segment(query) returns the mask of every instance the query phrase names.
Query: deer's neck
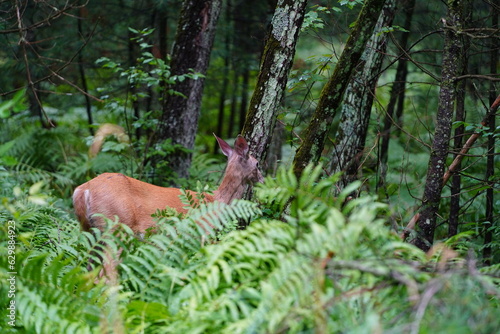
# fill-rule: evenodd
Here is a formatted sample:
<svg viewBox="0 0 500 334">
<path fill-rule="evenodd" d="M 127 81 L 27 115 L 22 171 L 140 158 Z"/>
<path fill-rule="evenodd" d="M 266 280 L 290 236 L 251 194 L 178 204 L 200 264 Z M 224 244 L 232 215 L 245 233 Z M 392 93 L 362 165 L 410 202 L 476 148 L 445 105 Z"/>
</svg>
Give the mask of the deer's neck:
<svg viewBox="0 0 500 334">
<path fill-rule="evenodd" d="M 220 185 L 216 191 L 214 191 L 214 200 L 222 202 L 227 204 L 231 203 L 235 199 L 239 199 L 243 196 L 245 189 L 245 184 L 242 177 L 238 173 L 234 173 L 230 170 L 227 170 Z"/>
</svg>

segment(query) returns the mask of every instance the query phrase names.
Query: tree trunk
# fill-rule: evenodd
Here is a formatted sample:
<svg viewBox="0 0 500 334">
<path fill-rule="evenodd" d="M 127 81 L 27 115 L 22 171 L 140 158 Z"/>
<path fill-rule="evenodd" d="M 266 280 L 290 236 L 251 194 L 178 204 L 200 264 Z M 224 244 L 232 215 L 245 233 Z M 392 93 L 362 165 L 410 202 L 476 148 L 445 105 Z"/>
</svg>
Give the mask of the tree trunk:
<svg viewBox="0 0 500 334">
<path fill-rule="evenodd" d="M 83 49 L 78 54 L 78 67 L 82 86 L 82 90 L 86 93 L 88 93 L 88 88 L 85 71 L 83 57 Z M 85 102 L 87 117 L 89 128 L 90 135 L 93 136 L 94 134 L 92 113 L 90 97 L 86 94 L 84 94 Z M 82 25 L 82 19 L 77 20 L 77 29 L 79 36 L 84 36 Z M 80 17 L 83 17 L 82 13 L 82 9 L 80 9 Z"/>
<path fill-rule="evenodd" d="M 387 171 L 388 152 L 391 133 L 391 129 L 393 122 L 400 124 L 400 120 L 399 117 L 394 117 L 396 105 L 398 102 L 398 114 L 402 114 L 405 96 L 406 79 L 408 72 L 408 62 L 405 56 L 403 56 L 408 46 L 408 40 L 410 33 L 411 25 L 415 4 L 415 0 L 404 1 L 405 20 L 404 27 L 407 31 L 403 31 L 401 34 L 401 38 L 398 44 L 402 52 L 399 59 L 395 77 L 390 96 L 389 102 L 386 109 L 386 115 L 384 121 L 383 128 L 381 132 L 381 141 L 379 157 L 379 176 L 378 187 L 384 187 Z"/>
<path fill-rule="evenodd" d="M 224 120 L 226 105 L 228 85 L 229 85 L 229 65 L 230 67 L 229 58 L 229 40 L 226 39 L 225 43 L 226 45 L 226 53 L 224 56 L 224 67 L 222 73 L 222 86 L 220 89 L 218 112 L 217 123 L 217 130 L 216 134 L 219 136 L 222 136 L 224 129 Z M 215 153 L 218 151 L 219 147 L 218 143 L 216 142 L 214 143 L 213 152 Z"/>
<path fill-rule="evenodd" d="M 129 80 L 128 85 L 128 93 L 130 97 L 133 113 L 133 121 L 139 120 L 141 116 L 140 109 L 140 105 L 137 99 L 138 87 Z M 136 53 L 135 42 L 133 39 L 134 35 L 129 29 L 128 34 L 128 65 L 130 68 L 136 65 Z M 142 134 L 141 128 L 137 127 L 135 130 L 135 135 L 137 140 L 139 140 Z M 127 131 L 130 135 L 131 130 L 130 128 L 130 124 L 127 120 Z"/>
<path fill-rule="evenodd" d="M 186 0 L 183 4 L 176 35 L 171 64 L 172 75 L 182 75 L 191 72 L 205 74 L 207 69 L 214 38 L 216 25 L 221 9 L 221 0 Z M 189 150 L 194 149 L 194 141 L 197 130 L 204 79 L 200 78 L 194 79 L 187 78 L 182 81 L 178 81 L 173 87 L 167 87 L 164 94 L 163 113 L 159 125 L 157 137 L 157 142 L 160 143 L 170 138 L 173 145 L 179 145 Z M 180 148 L 168 157 L 170 169 L 179 177 L 188 178 L 188 171 L 191 161 L 191 154 Z M 170 88 L 183 95 L 167 95 Z"/>
<path fill-rule="evenodd" d="M 258 160 L 263 161 L 276 123 L 277 115 L 283 96 L 295 52 L 296 43 L 304 17 L 307 0 L 281 0 L 277 3 L 275 12 L 271 22 L 263 54 L 261 60 L 259 76 L 249 107 L 242 133 L 249 143 L 252 155 Z"/>
<path fill-rule="evenodd" d="M 464 21 L 463 8 L 465 1 L 457 0 L 448 0 L 448 15 L 444 21 L 444 43 L 441 81 L 435 131 L 430 156 L 426 181 L 420 213 L 417 223 L 417 235 L 413 242 L 418 247 L 426 251 L 432 246 L 435 231 L 437 215 L 443 186 L 443 177 L 446 166 L 446 159 L 448 155 L 456 93 L 456 78 L 460 73 L 461 66 L 458 55 L 464 52 L 462 36 L 457 32 L 461 30 Z"/>
<path fill-rule="evenodd" d="M 269 176 L 275 177 L 277 171 L 279 166 L 279 164 L 282 158 L 282 149 L 283 139 L 285 131 L 285 127 L 283 123 L 278 122 L 275 127 L 273 134 L 272 139 L 270 143 L 266 157 L 265 164 L 265 171 L 266 175 L 271 175 Z"/>
<path fill-rule="evenodd" d="M 458 233 L 459 219 L 461 206 L 460 199 L 461 189 L 462 191 L 461 183 L 462 179 L 460 173 L 454 173 L 452 177 L 451 184 L 450 211 L 448 229 L 448 237 L 452 237 Z M 466 92 L 467 82 L 465 78 L 457 84 L 457 92 L 455 118 L 455 122 L 464 122 L 466 114 Z M 455 129 L 453 143 L 454 141 L 455 159 L 458 155 L 463 145 L 463 140 L 465 129 L 464 125 L 460 125 Z M 470 46 L 470 40 L 468 37 L 464 37 L 464 52 L 456 56 L 462 56 L 459 62 L 462 66 L 460 72 L 465 75 L 468 69 L 468 56 L 465 50 L 468 50 Z M 468 0 L 464 6 L 464 26 L 470 26 L 471 14 L 467 15 L 466 13 L 472 13 L 472 1 Z M 461 164 L 458 164 L 457 170 L 461 170 Z"/>
<path fill-rule="evenodd" d="M 240 88 L 239 80 L 240 76 L 237 68 L 233 65 L 233 88 L 231 91 L 231 100 L 229 120 L 226 135 L 227 138 L 232 138 L 234 135 L 234 130 L 236 123 L 236 116 L 237 112 L 238 100 Z M 240 93 L 243 94 L 243 92 Z"/>
<path fill-rule="evenodd" d="M 224 66 L 222 72 L 222 86 L 220 91 L 219 102 L 218 118 L 217 123 L 217 130 L 216 134 L 219 136 L 223 136 L 224 126 L 224 119 L 226 106 L 227 94 L 229 84 L 230 62 L 231 48 L 231 44 L 230 29 L 226 29 L 224 33 L 224 52 L 223 56 L 224 62 Z M 230 0 L 226 7 L 226 21 L 231 22 Z M 213 152 L 215 153 L 218 151 L 219 147 L 218 143 L 216 142 L 214 143 Z"/>
<path fill-rule="evenodd" d="M 36 10 L 36 4 L 28 2 L 25 9 L 23 9 L 23 15 L 18 17 L 18 21 L 17 24 L 20 29 L 19 32 L 20 36 L 19 41 L 19 46 L 20 44 L 18 59 L 22 60 L 26 76 L 27 88 L 26 92 L 28 99 L 30 115 L 34 118 L 38 116 L 42 128 L 51 128 L 51 122 L 43 109 L 42 100 L 40 93 L 40 84 L 37 80 L 39 69 L 37 58 L 40 50 L 36 38 L 37 29 L 26 28 L 25 17 L 29 17 L 27 26 L 33 25 L 32 16 L 26 14 Z M 20 16 L 19 2 L 19 5 L 16 1 L 16 8 Z"/>
<path fill-rule="evenodd" d="M 458 233 L 458 229 L 460 208 L 461 178 L 460 173 L 454 173 L 452 177 L 451 184 L 450 211 L 448 230 L 448 237 L 452 237 Z M 466 83 L 464 79 L 458 86 L 457 99 L 457 103 L 455 121 L 459 122 L 465 120 L 465 93 Z M 455 158 L 458 154 L 463 144 L 464 126 L 460 125 L 454 130 L 454 150 L 456 151 Z M 457 167 L 459 171 L 461 167 L 461 162 Z M 464 61 L 464 70 L 466 66 Z"/>
<path fill-rule="evenodd" d="M 294 173 L 299 178 L 303 170 L 309 163 L 317 163 L 321 155 L 327 135 L 331 127 L 332 122 L 336 112 L 340 106 L 344 92 L 350 80 L 351 75 L 358 64 L 367 42 L 371 36 L 374 28 L 384 4 L 386 0 L 366 0 L 356 21 L 355 25 L 336 66 L 334 72 L 322 91 L 318 105 L 304 133 L 302 143 L 299 148 L 294 160 Z"/>
<path fill-rule="evenodd" d="M 369 41 L 361 58 L 361 62 L 355 71 L 346 90 L 342 104 L 340 124 L 337 133 L 330 166 L 330 172 L 335 173 L 343 171 L 339 184 L 340 190 L 356 179 L 364 149 L 376 86 L 379 76 L 381 66 L 385 55 L 387 35 L 381 32 L 383 28 L 392 25 L 395 9 L 395 0 L 387 0 Z"/>
<path fill-rule="evenodd" d="M 486 221 L 484 225 L 484 240 L 483 257 L 485 265 L 489 265 L 493 262 L 491 258 L 492 252 L 493 231 L 492 228 L 494 223 L 495 209 L 494 205 L 495 201 L 494 191 L 495 185 L 494 179 L 495 169 L 495 137 L 492 130 L 496 128 L 496 117 L 495 110 L 490 110 L 488 125 L 491 133 L 488 139 L 487 148 L 488 146 L 487 154 L 486 181 L 489 187 L 486 191 Z M 493 75 L 497 73 L 498 55 L 498 38 L 492 35 L 491 44 L 490 73 Z M 496 98 L 495 84 L 490 81 L 490 90 L 489 95 L 490 105 L 493 106 Z M 498 29 L 498 11 L 492 6 L 492 29 Z"/>
<path fill-rule="evenodd" d="M 239 110 L 239 130 L 243 130 L 245 124 L 248 106 L 249 88 L 250 75 L 248 66 L 243 69 L 241 87 L 241 102 Z"/>
</svg>

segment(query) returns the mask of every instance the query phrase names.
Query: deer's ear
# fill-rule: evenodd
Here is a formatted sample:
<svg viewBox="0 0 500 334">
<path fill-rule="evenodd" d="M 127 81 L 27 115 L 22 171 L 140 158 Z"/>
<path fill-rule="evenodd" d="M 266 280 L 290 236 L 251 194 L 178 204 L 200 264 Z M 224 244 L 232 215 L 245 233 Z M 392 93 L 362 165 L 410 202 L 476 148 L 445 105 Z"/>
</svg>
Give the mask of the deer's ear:
<svg viewBox="0 0 500 334">
<path fill-rule="evenodd" d="M 214 134 L 219 145 L 222 151 L 225 156 L 230 157 L 233 152 L 233 150 L 230 145 L 225 142 L 225 141 Z"/>
<path fill-rule="evenodd" d="M 239 134 L 234 144 L 234 152 L 235 150 L 237 154 L 241 156 L 247 157 L 249 153 L 249 147 L 247 141 L 240 135 Z"/>
</svg>

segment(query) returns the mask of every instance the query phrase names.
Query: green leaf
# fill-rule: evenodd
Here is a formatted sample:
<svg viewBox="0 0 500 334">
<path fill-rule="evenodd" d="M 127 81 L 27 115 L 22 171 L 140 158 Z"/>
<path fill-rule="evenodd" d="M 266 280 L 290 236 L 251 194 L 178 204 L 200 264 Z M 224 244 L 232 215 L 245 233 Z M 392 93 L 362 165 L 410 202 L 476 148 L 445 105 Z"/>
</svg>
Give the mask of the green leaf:
<svg viewBox="0 0 500 334">
<path fill-rule="evenodd" d="M 26 89 L 19 89 L 14 95 L 11 99 L 4 102 L 0 103 L 0 118 L 6 118 L 10 117 L 12 111 L 17 112 L 24 110 L 26 107 L 25 97 L 26 98 L 25 92 L 26 94 Z"/>
</svg>

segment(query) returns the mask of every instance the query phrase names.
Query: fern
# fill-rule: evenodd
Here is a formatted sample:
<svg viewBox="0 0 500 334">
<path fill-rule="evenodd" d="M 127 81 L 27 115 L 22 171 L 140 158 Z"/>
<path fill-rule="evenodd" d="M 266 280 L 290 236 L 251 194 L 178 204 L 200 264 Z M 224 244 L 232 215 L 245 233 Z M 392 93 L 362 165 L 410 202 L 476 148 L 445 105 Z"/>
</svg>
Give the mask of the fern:
<svg viewBox="0 0 500 334">
<path fill-rule="evenodd" d="M 17 196 L 7 202 L 2 200 L 3 208 L 0 206 L 0 218 L 15 222 L 16 257 L 15 268 L 11 268 L 7 255 L 7 227 L 3 223 L 0 232 L 0 279 L 4 281 L 14 275 L 16 280 L 15 302 L 17 314 L 16 327 L 4 326 L 4 321 L 1 322 L 2 333 L 16 329 L 32 333 L 98 333 L 109 325 L 109 318 L 113 318 L 112 312 L 106 310 L 106 306 L 112 301 L 111 295 L 112 288 L 101 284 L 95 285 L 94 280 L 96 273 L 88 273 L 85 268 L 94 250 L 99 248 L 103 241 L 113 249 L 118 249 L 123 243 L 124 237 L 111 229 L 102 233 L 80 233 L 79 223 L 69 218 L 67 213 L 55 207 L 53 199 L 47 196 L 43 206 L 29 201 L 30 194 L 19 189 Z M 2 319 L 6 319 L 7 303 L 10 303 L 6 286 L 2 284 L 0 288 L 1 295 L 0 300 Z"/>
<path fill-rule="evenodd" d="M 92 285 L 86 272 L 81 266 L 78 257 L 68 256 L 67 252 L 60 249 L 54 253 L 53 248 L 48 254 L 28 244 L 26 249 L 22 244 L 17 244 L 16 267 L 14 271 L 8 266 L 6 253 L 2 251 L 0 262 L 0 278 L 3 282 L 15 272 L 16 285 L 15 298 L 17 316 L 16 321 L 18 328 L 24 328 L 25 331 L 35 333 L 65 333 L 69 331 L 77 333 L 94 333 L 99 324 L 102 314 L 102 306 L 107 300 L 102 294 L 106 287 L 97 288 Z M 6 305 L 7 292 L 2 288 L 0 305 Z M 78 253 L 78 249 L 72 248 L 73 254 Z M 65 251 L 70 247 L 66 244 Z M 1 315 L 6 317 L 4 310 Z"/>
<path fill-rule="evenodd" d="M 62 196 L 68 195 L 68 191 L 73 185 L 73 179 L 67 175 L 60 172 L 61 166 L 67 162 L 69 157 L 73 152 L 73 144 L 78 138 L 66 128 L 58 128 L 50 131 L 37 129 L 31 129 L 19 135 L 12 143 L 7 151 L 2 153 L 11 160 L 9 168 L 16 173 L 10 175 L 16 179 L 18 184 L 30 184 L 42 181 L 46 184 L 48 184 Z"/>
<path fill-rule="evenodd" d="M 144 242 L 139 245 L 134 251 L 124 257 L 120 267 L 123 271 L 123 281 L 136 291 L 141 291 L 141 297 L 148 301 L 161 300 L 169 300 L 176 291 L 188 281 L 197 275 L 198 266 L 196 264 L 196 254 L 202 250 L 205 244 L 216 237 L 216 229 L 221 229 L 233 220 L 238 218 L 249 219 L 255 216 L 259 211 L 254 203 L 241 200 L 228 205 L 217 203 L 202 204 L 199 208 L 191 211 L 188 218 L 180 219 L 176 217 L 161 219 L 158 225 L 158 231 Z M 170 287 L 167 294 L 163 289 L 164 285 Z"/>
<path fill-rule="evenodd" d="M 64 333 L 69 326 L 79 333 L 90 333 L 92 328 L 98 327 L 100 316 L 100 306 L 104 301 L 98 289 L 89 291 L 89 283 L 81 268 L 72 266 L 71 261 L 61 255 L 50 261 L 48 257 L 43 255 L 38 255 L 24 260 L 18 255 L 18 260 L 23 266 L 19 268 L 18 275 L 16 300 L 18 308 L 19 319 L 27 331 L 39 333 L 54 332 Z"/>
<path fill-rule="evenodd" d="M 29 199 L 35 191 L 10 189 L 11 198 L 2 200 L 0 219 L 14 219 L 19 227 L 17 253 L 17 282 L 16 301 L 18 308 L 17 328 L 2 326 L 2 332 L 75 333 L 141 332 L 148 333 L 232 333 L 375 332 L 399 333 L 414 330 L 422 332 L 452 332 L 463 327 L 475 333 L 491 333 L 499 326 L 497 314 L 499 295 L 495 266 L 477 271 L 472 260 L 457 259 L 447 262 L 438 256 L 428 258 L 423 252 L 401 241 L 387 226 L 388 207 L 365 195 L 346 201 L 347 196 L 360 185 L 355 184 L 337 197 L 332 196 L 337 176 L 321 178 L 321 169 L 309 167 L 298 181 L 290 170 L 280 170 L 276 180 L 269 179 L 255 190 L 258 204 L 247 201 L 236 201 L 230 205 L 208 203 L 191 210 L 187 216 L 161 211 L 154 233 L 138 237 L 117 222 L 108 221 L 106 230 L 80 233 L 77 222 L 64 211 L 56 208 L 57 202 L 47 195 L 41 205 Z M 113 280 L 96 282 L 102 260 L 108 254 L 119 262 Z M 5 279 L 9 272 L 6 254 L 6 228 L 1 228 L 0 236 L 0 279 Z M 247 229 L 225 232 L 238 218 L 252 221 Z M 0 316 L 6 317 L 6 285 L 0 285 Z M 262 217 L 261 209 L 265 210 L 281 220 Z M 87 271 L 88 262 L 93 260 L 93 270 Z M 185 200 L 197 201 L 188 195 Z"/>
<path fill-rule="evenodd" d="M 187 279 L 175 298 L 170 300 L 169 323 L 160 326 L 161 332 L 173 333 L 182 332 L 254 333 L 259 332 L 304 332 L 315 328 L 330 332 L 347 331 L 353 328 L 370 331 L 381 326 L 382 317 L 389 319 L 402 311 L 406 320 L 412 312 L 412 305 L 409 301 L 430 281 L 431 274 L 420 271 L 413 263 L 425 263 L 426 259 L 421 251 L 398 240 L 385 225 L 386 206 L 369 197 L 356 198 L 344 205 L 347 191 L 338 198 L 330 196 L 337 177 L 320 179 L 320 169 L 308 168 L 301 180 L 295 180 L 291 171 L 280 171 L 276 180 L 269 180 L 257 190 L 257 196 L 263 205 L 278 210 L 290 209 L 284 217 L 286 223 L 275 220 L 256 220 L 244 231 L 234 231 L 223 237 L 219 243 L 202 248 L 198 259 L 196 276 L 191 280 Z M 408 302 L 402 303 L 390 295 L 406 296 Z"/>
<path fill-rule="evenodd" d="M 220 173 L 214 173 L 214 167 L 216 167 L 219 160 L 214 158 L 210 158 L 210 155 L 206 154 L 193 155 L 193 159 L 189 170 L 191 179 L 204 184 L 208 184 L 215 185 L 222 176 L 222 172 Z M 193 189 L 194 184 L 189 184 L 184 185 L 186 188 Z"/>
</svg>

